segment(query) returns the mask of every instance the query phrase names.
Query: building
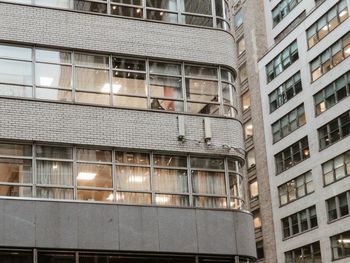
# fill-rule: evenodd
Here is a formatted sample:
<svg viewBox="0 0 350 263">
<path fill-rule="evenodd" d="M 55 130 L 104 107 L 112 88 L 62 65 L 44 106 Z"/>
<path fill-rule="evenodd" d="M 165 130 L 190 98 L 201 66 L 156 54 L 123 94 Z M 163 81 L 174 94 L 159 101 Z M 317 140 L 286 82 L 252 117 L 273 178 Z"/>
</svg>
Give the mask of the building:
<svg viewBox="0 0 350 263">
<path fill-rule="evenodd" d="M 259 62 L 260 88 L 266 147 L 277 256 L 277 262 L 345 262 L 349 262 L 350 210 L 350 128 L 350 92 L 349 88 L 350 50 L 350 22 L 348 13 L 350 1 L 346 0 L 309 1 L 264 0 L 268 51 Z"/>
<path fill-rule="evenodd" d="M 242 168 L 245 159 L 242 123 L 239 119 L 238 92 L 234 86 L 236 62 L 233 36 L 229 33 L 228 4 L 225 0 L 166 1 L 141 0 L 110 1 L 104 0 L 76 1 L 9 0 L 0 2 L 0 232 L 0 262 L 11 263 L 123 263 L 229 262 L 234 263 L 252 262 L 256 256 L 252 215 L 244 209 L 243 175 Z"/>
<path fill-rule="evenodd" d="M 252 0 L 240 0 L 232 2 L 232 12 L 234 25 L 231 30 L 235 36 L 238 74 L 238 83 L 240 87 L 242 118 L 244 130 L 247 164 L 244 170 L 246 180 L 245 184 L 248 190 L 247 205 L 254 217 L 254 224 L 258 262 L 276 263 L 276 258 L 275 236 L 273 221 L 271 220 L 272 216 L 271 198 L 264 133 L 264 127 L 261 102 L 258 64 L 259 58 L 263 56 L 267 51 L 267 43 L 266 28 L 264 20 L 265 15 L 264 10 L 264 2 Z"/>
</svg>

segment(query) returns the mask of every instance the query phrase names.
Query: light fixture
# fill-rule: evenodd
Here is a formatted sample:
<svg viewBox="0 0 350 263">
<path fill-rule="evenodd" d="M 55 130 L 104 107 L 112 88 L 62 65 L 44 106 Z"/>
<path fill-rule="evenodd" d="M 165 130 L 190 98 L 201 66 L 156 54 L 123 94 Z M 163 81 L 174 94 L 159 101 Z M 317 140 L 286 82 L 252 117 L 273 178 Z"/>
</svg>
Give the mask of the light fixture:
<svg viewBox="0 0 350 263">
<path fill-rule="evenodd" d="M 82 172 L 80 172 L 77 177 L 77 180 L 85 180 L 87 181 L 95 179 L 96 175 L 96 173 Z"/>
<path fill-rule="evenodd" d="M 143 183 L 145 181 L 145 177 L 143 176 L 135 175 L 133 175 L 129 177 L 127 181 L 130 183 Z"/>
<path fill-rule="evenodd" d="M 51 86 L 53 82 L 54 79 L 49 77 L 40 77 L 40 85 L 43 86 Z"/>
<path fill-rule="evenodd" d="M 111 84 L 108 83 L 104 84 L 103 88 L 102 86 L 101 92 L 105 93 L 109 93 L 110 91 L 110 85 Z M 112 84 L 113 93 L 117 94 L 120 90 L 122 86 L 119 84 Z"/>
<path fill-rule="evenodd" d="M 141 9 L 139 8 L 135 11 L 138 13 L 142 12 L 141 11 Z"/>
<path fill-rule="evenodd" d="M 58 167 L 57 163 L 56 165 L 55 163 L 52 167 L 53 169 L 57 169 Z"/>
<path fill-rule="evenodd" d="M 169 202 L 170 200 L 170 198 L 166 196 L 156 196 L 156 203 L 161 204 L 165 204 Z"/>
<path fill-rule="evenodd" d="M 160 16 L 163 16 L 164 12 L 160 12 Z"/>
<path fill-rule="evenodd" d="M 348 12 L 347 11 L 347 10 L 343 10 L 339 15 L 341 17 L 345 16 L 345 14 L 346 16 Z"/>
<path fill-rule="evenodd" d="M 338 241 L 339 243 L 343 243 L 350 244 L 350 239 L 339 239 Z"/>
<path fill-rule="evenodd" d="M 111 201 L 113 201 L 113 193 L 111 193 L 106 199 L 106 200 Z"/>
<path fill-rule="evenodd" d="M 307 149 L 304 150 L 304 155 L 307 156 L 309 155 L 309 150 Z"/>
<path fill-rule="evenodd" d="M 117 7 L 118 6 L 113 6 L 112 8 L 114 11 Z"/>
</svg>

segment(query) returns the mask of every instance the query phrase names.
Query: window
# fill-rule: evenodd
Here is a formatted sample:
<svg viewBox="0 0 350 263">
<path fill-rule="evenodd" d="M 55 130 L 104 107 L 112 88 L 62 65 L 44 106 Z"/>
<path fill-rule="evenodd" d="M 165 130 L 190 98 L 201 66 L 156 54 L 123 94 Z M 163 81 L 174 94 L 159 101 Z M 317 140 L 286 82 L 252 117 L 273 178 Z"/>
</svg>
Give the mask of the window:
<svg viewBox="0 0 350 263">
<path fill-rule="evenodd" d="M 306 15 L 306 11 L 305 10 L 299 15 L 287 26 L 275 37 L 274 38 L 275 43 L 279 43 L 280 42 L 291 32 L 305 19 Z"/>
<path fill-rule="evenodd" d="M 245 40 L 243 36 L 242 38 L 240 38 L 237 42 L 238 56 L 239 56 L 245 52 L 246 50 Z"/>
<path fill-rule="evenodd" d="M 57 252 L 53 253 L 47 252 L 38 252 L 38 257 L 37 262 L 40 263 L 52 262 L 69 263 L 74 263 L 76 262 L 76 258 L 74 253 L 72 253 L 66 252 L 68 253 L 60 252 L 62 253 Z"/>
<path fill-rule="evenodd" d="M 253 135 L 253 128 L 252 121 L 251 119 L 245 123 L 244 126 L 244 131 L 245 139 L 248 139 L 252 137 Z"/>
<path fill-rule="evenodd" d="M 77 1 L 67 0 L 52 1 L 40 0 L 5 0 L 8 2 L 31 4 L 42 6 L 74 10 L 119 16 L 130 17 L 141 19 L 155 20 L 172 23 L 190 24 L 193 25 L 209 27 L 214 27 L 230 31 L 229 18 L 229 5 L 227 0 L 197 0 L 195 4 L 190 0 L 180 0 L 178 4 L 176 0 L 164 0 L 166 1 L 150 0 L 143 1 L 141 0 L 110 0 L 107 4 L 107 0 L 81 0 Z M 216 15 L 214 17 L 212 7 L 215 6 Z"/>
<path fill-rule="evenodd" d="M 297 72 L 297 73 L 272 92 L 269 95 L 270 113 L 274 112 L 277 109 L 286 103 L 295 96 L 302 91 L 302 84 L 301 79 L 300 72 Z"/>
<path fill-rule="evenodd" d="M 293 201 L 301 198 L 305 196 L 314 192 L 313 181 L 311 172 L 309 171 L 283 184 L 278 187 L 279 199 L 280 205 L 285 205 Z"/>
<path fill-rule="evenodd" d="M 312 81 L 314 81 L 321 77 L 350 55 L 350 33 L 348 33 L 340 39 L 327 49 L 320 55 L 310 62 Z"/>
<path fill-rule="evenodd" d="M 343 193 L 338 195 L 327 200 L 326 200 L 328 216 L 328 222 L 331 222 L 335 220 L 343 217 L 349 215 L 350 207 L 350 192 L 345 192 Z"/>
<path fill-rule="evenodd" d="M 318 129 L 318 133 L 319 139 L 320 150 L 322 150 L 331 145 L 342 139 L 348 135 L 350 134 L 350 111 L 348 111 Z"/>
<path fill-rule="evenodd" d="M 240 27 L 243 23 L 242 9 L 240 9 L 234 16 L 234 21 L 235 27 L 236 29 Z"/>
<path fill-rule="evenodd" d="M 250 200 L 252 201 L 258 199 L 259 193 L 258 188 L 258 184 L 257 180 L 255 180 L 249 183 L 249 188 Z"/>
<path fill-rule="evenodd" d="M 239 69 L 239 75 L 240 83 L 242 83 L 246 81 L 247 81 L 248 77 L 248 75 L 246 63 L 242 65 Z"/>
<path fill-rule="evenodd" d="M 310 48 L 314 46 L 346 19 L 348 18 L 348 10 L 346 0 L 341 0 L 324 15 L 309 28 L 307 30 L 308 46 Z"/>
<path fill-rule="evenodd" d="M 296 108 L 271 125 L 272 128 L 273 140 L 274 143 L 280 140 L 288 135 L 306 123 L 304 107 L 303 103 Z"/>
<path fill-rule="evenodd" d="M 308 143 L 308 139 L 309 138 L 305 137 L 304 138 L 290 146 L 285 149 L 274 156 L 275 157 L 276 169 L 276 174 L 278 174 L 296 165 L 301 162 L 310 157 L 309 147 Z"/>
<path fill-rule="evenodd" d="M 37 198 L 53 200 L 74 200 L 96 202 L 168 206 L 219 208 L 228 208 L 239 209 L 243 206 L 242 179 L 242 170 L 238 161 L 231 158 L 215 158 L 153 153 L 133 152 L 99 148 L 86 148 L 75 146 L 39 145 L 0 143 L 0 196 Z M 32 171 L 36 171 L 34 177 Z"/>
<path fill-rule="evenodd" d="M 251 103 L 250 92 L 249 90 L 243 94 L 242 97 L 242 105 L 243 111 L 246 111 L 250 109 Z"/>
<path fill-rule="evenodd" d="M 262 227 L 261 218 L 261 214 L 259 209 L 256 210 L 252 212 L 253 216 L 253 218 L 254 228 L 256 232 L 259 231 L 261 231 L 261 225 Z"/>
<path fill-rule="evenodd" d="M 321 90 L 313 96 L 314 98 L 315 109 L 316 115 L 318 115 L 327 110 L 338 103 L 343 99 L 349 96 L 350 94 L 350 72 L 348 72 Z"/>
<path fill-rule="evenodd" d="M 256 242 L 257 255 L 257 259 L 259 260 L 264 258 L 264 254 L 263 241 L 260 241 Z"/>
<path fill-rule="evenodd" d="M 17 263 L 33 263 L 33 255 L 32 251 L 20 250 L 15 250 L 7 249 L 3 251 L 1 249 L 0 252 L 0 262 Z"/>
<path fill-rule="evenodd" d="M 316 208 L 317 207 L 313 206 L 286 217 L 282 219 L 281 219 L 283 230 L 283 237 L 286 238 L 291 237 L 300 233 L 302 233 L 318 226 L 316 212 Z"/>
<path fill-rule="evenodd" d="M 292 64 L 299 58 L 298 51 L 297 41 L 296 40 L 286 48 L 277 56 L 270 62 L 266 65 L 267 83 L 269 83 Z"/>
<path fill-rule="evenodd" d="M 326 186 L 341 179 L 345 177 L 350 176 L 350 151 L 348 151 L 344 153 L 322 164 L 322 169 L 324 181 L 324 185 Z"/>
<path fill-rule="evenodd" d="M 330 239 L 331 243 L 333 260 L 341 259 L 343 258 L 350 257 L 350 241 L 349 243 L 350 237 L 350 231 L 347 231 L 342 233 L 331 237 Z"/>
<path fill-rule="evenodd" d="M 288 263 L 321 263 L 322 261 L 321 257 L 320 244 L 319 242 L 317 242 L 286 252 L 285 253 L 285 262 Z"/>
<path fill-rule="evenodd" d="M 230 117 L 237 117 L 237 94 L 234 84 L 236 76 L 231 70 L 221 67 L 190 65 L 179 62 L 177 63 L 136 58 L 127 58 L 110 55 L 100 55 L 58 50 L 27 47 L 20 47 L 0 44 L 0 96 L 32 97 L 34 93 L 37 99 L 104 105 L 122 107 L 178 112 L 187 112 L 195 114 L 209 114 Z M 35 62 L 31 59 L 34 54 Z M 34 79 L 35 70 L 35 84 Z"/>
<path fill-rule="evenodd" d="M 255 167 L 256 163 L 255 158 L 255 154 L 254 150 L 249 150 L 246 155 L 248 156 L 246 156 L 247 162 L 247 168 L 250 169 Z"/>
<path fill-rule="evenodd" d="M 273 26 L 276 26 L 279 22 L 283 20 L 283 18 L 287 16 L 302 0 L 282 0 L 272 11 Z"/>
</svg>

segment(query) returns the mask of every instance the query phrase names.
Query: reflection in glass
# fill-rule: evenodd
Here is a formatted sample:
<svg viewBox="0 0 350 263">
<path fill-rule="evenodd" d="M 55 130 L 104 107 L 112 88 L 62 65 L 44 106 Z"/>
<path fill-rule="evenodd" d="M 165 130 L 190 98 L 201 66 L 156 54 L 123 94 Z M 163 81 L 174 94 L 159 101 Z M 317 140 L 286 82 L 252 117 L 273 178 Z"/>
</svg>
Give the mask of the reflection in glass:
<svg viewBox="0 0 350 263">
<path fill-rule="evenodd" d="M 2 185 L 0 185 L 0 196 L 19 197 L 32 197 L 32 188 L 30 187 L 25 187 L 13 185 L 6 186 Z"/>
<path fill-rule="evenodd" d="M 0 57 L 13 58 L 15 59 L 30 60 L 32 59 L 32 50 L 31 48 L 15 46 L 5 45 L 1 44 L 0 47 Z M 32 1 L 30 0 L 22 0 L 21 3 L 26 3 Z M 18 0 L 16 1 L 19 2 Z"/>
<path fill-rule="evenodd" d="M 50 100 L 65 101 L 69 102 L 73 101 L 72 92 L 67 90 L 51 89 L 47 88 L 38 88 L 37 86 L 36 90 L 35 95 L 36 98 L 46 100 Z"/>
<path fill-rule="evenodd" d="M 155 198 L 155 202 L 157 205 L 166 206 L 189 206 L 189 198 L 188 196 L 178 195 L 170 195 L 160 194 L 156 194 Z"/>
<path fill-rule="evenodd" d="M 22 97 L 32 97 L 32 87 L 25 86 L 21 86 L 5 84 L 0 84 L 0 95 L 3 96 Z"/>
<path fill-rule="evenodd" d="M 87 90 L 97 92 L 105 92 L 106 87 L 106 85 L 108 90 L 109 86 L 109 71 L 107 70 L 92 69 L 86 68 L 82 68 L 76 67 L 75 70 L 75 85 L 76 89 L 83 90 Z"/>
<path fill-rule="evenodd" d="M 191 157 L 191 166 L 192 168 L 211 169 L 224 169 L 224 159 L 220 159 L 200 157 Z"/>
<path fill-rule="evenodd" d="M 92 104 L 109 105 L 110 105 L 110 96 L 105 94 L 90 93 L 82 92 L 76 92 L 76 102 Z"/>
<path fill-rule="evenodd" d="M 216 197 L 195 197 L 194 200 L 194 205 L 195 207 L 214 208 L 226 208 L 227 206 L 227 202 L 226 198 Z"/>
<path fill-rule="evenodd" d="M 107 162 L 111 162 L 112 160 L 112 155 L 111 151 L 103 150 L 82 149 L 81 149 L 77 149 L 77 159 L 79 160 L 90 161 Z"/>
<path fill-rule="evenodd" d="M 146 77 L 144 73 L 123 72 L 115 71 L 117 72 L 113 72 L 113 77 L 112 81 L 113 93 L 116 94 L 122 94 L 141 95 L 146 96 L 147 94 L 146 83 Z"/>
<path fill-rule="evenodd" d="M 32 147 L 31 145 L 27 145 L 13 144 L 0 143 L 0 155 L 11 156 L 31 156 L 32 154 Z"/>
<path fill-rule="evenodd" d="M 65 88 L 69 89 L 71 88 L 72 78 L 72 67 L 70 66 L 53 65 L 51 64 L 36 63 L 35 73 L 36 77 L 36 85 L 40 86 Z"/>
<path fill-rule="evenodd" d="M 123 152 L 117 152 L 116 155 L 116 159 L 117 163 L 123 163 L 127 164 L 128 163 L 132 164 L 149 165 L 150 163 L 149 158 L 149 154 L 141 153 Z"/>
<path fill-rule="evenodd" d="M 142 8 L 141 7 L 137 7 L 137 8 L 125 6 L 111 5 L 111 14 L 114 15 L 125 16 L 129 17 L 142 18 L 143 14 Z"/>
<path fill-rule="evenodd" d="M 41 157 L 59 159 L 71 159 L 73 158 L 73 154 L 72 150 L 74 150 L 70 147 L 65 147 L 45 146 L 41 146 L 39 144 L 36 148 L 36 153 L 37 157 Z"/>
</svg>

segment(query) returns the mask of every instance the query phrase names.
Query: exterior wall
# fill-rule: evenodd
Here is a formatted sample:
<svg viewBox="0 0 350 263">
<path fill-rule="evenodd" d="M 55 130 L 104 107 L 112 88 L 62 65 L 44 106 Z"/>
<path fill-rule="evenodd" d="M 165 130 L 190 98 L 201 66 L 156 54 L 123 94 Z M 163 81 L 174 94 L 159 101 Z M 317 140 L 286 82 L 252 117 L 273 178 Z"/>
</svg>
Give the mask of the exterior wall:
<svg viewBox="0 0 350 263">
<path fill-rule="evenodd" d="M 241 1 L 241 5 L 235 10 L 242 9 L 243 21 L 242 29 L 238 29 L 235 35 L 236 41 L 244 36 L 245 41 L 246 51 L 237 57 L 238 67 L 246 63 L 248 75 L 248 83 L 240 85 L 241 95 L 249 90 L 251 102 L 250 109 L 242 114 L 242 123 L 252 120 L 253 128 L 253 136 L 245 141 L 246 151 L 253 149 L 255 153 L 255 159 L 256 165 L 252 168 L 246 167 L 245 171 L 246 175 L 246 187 L 249 188 L 249 181 L 256 179 L 259 187 L 258 201 L 249 202 L 249 196 L 246 197 L 248 208 L 252 211 L 260 209 L 262 226 L 260 231 L 255 232 L 256 241 L 263 241 L 264 253 L 264 259 L 258 262 L 265 262 L 272 263 L 276 262 L 276 252 L 274 230 L 274 226 L 272 220 L 271 196 L 268 176 L 266 149 L 264 133 L 262 132 L 264 128 L 260 92 L 258 64 L 257 63 L 259 59 L 267 50 L 266 31 L 264 17 L 264 6 L 262 1 L 247 0 Z"/>
<path fill-rule="evenodd" d="M 8 140 L 24 140 L 45 142 L 68 143 L 87 145 L 105 146 L 134 149 L 143 149 L 159 151 L 180 152 L 207 154 L 233 155 L 238 156 L 243 160 L 244 156 L 238 151 L 224 149 L 222 145 L 228 145 L 239 148 L 244 148 L 241 123 L 237 120 L 225 118 L 211 118 L 212 138 L 212 146 L 207 146 L 204 142 L 204 116 L 185 115 L 186 139 L 192 140 L 182 142 L 178 140 L 178 127 L 177 114 L 158 112 L 124 109 L 119 109 L 94 106 L 74 105 L 63 103 L 54 103 L 2 98 L 0 105 L 0 116 L 4 116 L 0 120 L 0 138 Z M 203 141 L 199 144 L 193 140 Z"/>
<path fill-rule="evenodd" d="M 243 211 L 187 208 L 95 204 L 78 202 L 65 202 L 29 200 L 17 200 L 10 198 L 0 198 L 0 247 L 13 247 L 65 249 L 165 252 L 203 254 L 256 256 L 252 226 L 252 215 Z M 242 153 L 225 149 L 224 145 L 239 148 L 244 148 L 241 123 L 237 120 L 223 117 L 216 117 L 185 114 L 186 138 L 190 141 L 178 142 L 177 116 L 182 113 L 174 113 L 72 104 L 67 103 L 3 97 L 0 100 L 0 141 L 33 141 L 63 144 L 72 144 L 116 147 L 124 149 L 184 153 L 194 153 L 207 156 L 236 156 L 244 162 Z M 0 41 L 97 52 L 102 52 L 220 65 L 235 68 L 233 36 L 222 30 L 177 25 L 61 10 L 5 3 L 0 3 L 0 15 L 3 23 L 0 29 Z M 195 142 L 204 140 L 203 117 L 210 118 L 213 137 L 211 146 Z"/>
<path fill-rule="evenodd" d="M 42 45 L 120 54 L 138 56 L 146 56 L 152 58 L 163 58 L 195 62 L 226 65 L 235 68 L 235 63 L 233 54 L 234 50 L 232 45 L 233 37 L 227 31 L 169 24 L 125 18 L 118 18 L 105 15 L 87 14 L 78 12 L 12 4 L 0 3 L 0 15 L 2 19 L 2 25 L 0 29 L 0 41 L 18 41 Z M 12 30 L 14 24 L 17 30 Z"/>
<path fill-rule="evenodd" d="M 0 217 L 1 221 L 0 236 L 0 246 L 11 247 L 30 247 L 64 249 L 82 249 L 159 252 L 204 254 L 225 254 L 254 256 L 255 252 L 253 240 L 252 222 L 250 213 L 235 211 L 221 211 L 179 208 L 170 208 L 76 203 L 37 201 L 0 200 Z"/>
<path fill-rule="evenodd" d="M 322 258 L 322 262 L 332 262 L 330 236 L 349 230 L 350 221 L 348 217 L 332 223 L 327 223 L 327 213 L 325 200 L 350 189 L 350 178 L 346 178 L 324 188 L 321 164 L 333 158 L 349 149 L 350 138 L 347 137 L 320 152 L 319 147 L 317 129 L 349 109 L 350 97 L 346 98 L 317 117 L 315 115 L 313 95 L 349 70 L 350 64 L 349 58 L 345 59 L 333 69 L 314 82 L 311 81 L 311 73 L 309 64 L 312 60 L 344 35 L 350 28 L 350 19 L 346 20 L 312 48 L 308 50 L 306 35 L 306 31 L 315 21 L 329 10 L 338 1 L 330 0 L 322 3 L 319 7 L 308 14 L 307 18 L 282 41 L 268 52 L 259 63 L 259 69 L 261 92 L 261 97 L 263 108 L 265 135 L 267 146 L 268 166 L 272 198 L 273 214 L 278 262 L 284 262 L 284 252 L 291 250 L 316 241 L 320 240 Z M 318 224 L 318 228 L 283 241 L 281 219 L 312 205 L 316 205 Z M 280 207 L 277 187 L 282 184 L 310 170 L 312 171 L 315 192 L 311 194 L 284 206 Z M 311 157 L 276 176 L 274 155 L 307 135 L 308 137 Z M 306 124 L 273 145 L 272 137 L 271 124 L 302 103 L 304 103 L 306 116 Z M 268 94 L 279 86 L 300 70 L 303 87 L 303 91 L 271 114 L 269 112 Z M 267 84 L 265 66 L 296 38 L 298 43 L 299 59 L 273 80 Z M 338 262 L 348 262 L 348 258 Z M 350 1 L 347 1 L 349 7 Z"/>
</svg>

